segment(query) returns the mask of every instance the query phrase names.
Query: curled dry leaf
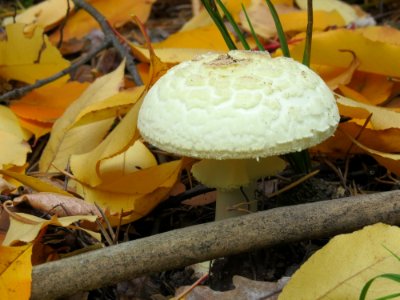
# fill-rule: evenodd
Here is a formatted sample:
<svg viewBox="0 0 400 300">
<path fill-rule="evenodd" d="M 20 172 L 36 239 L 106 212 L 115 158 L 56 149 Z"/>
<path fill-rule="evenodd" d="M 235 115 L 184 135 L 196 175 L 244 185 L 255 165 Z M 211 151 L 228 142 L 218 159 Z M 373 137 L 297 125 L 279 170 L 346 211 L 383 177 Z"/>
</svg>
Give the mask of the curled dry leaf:
<svg viewBox="0 0 400 300">
<path fill-rule="evenodd" d="M 56 215 L 58 217 L 72 216 L 83 215 L 96 215 L 101 218 L 101 213 L 94 204 L 87 203 L 84 200 L 73 197 L 58 194 L 54 193 L 50 193 L 42 192 L 43 193 L 29 194 L 23 195 L 18 197 L 13 200 L 13 204 L 17 205 L 21 203 L 26 202 L 34 208 L 48 214 L 52 215 Z"/>
<path fill-rule="evenodd" d="M 2 245 L 8 246 L 13 244 L 19 241 L 28 243 L 33 241 L 36 238 L 40 231 L 42 229 L 49 225 L 53 225 L 57 226 L 77 228 L 77 226 L 70 224 L 83 220 L 94 222 L 98 217 L 93 215 L 87 216 L 71 216 L 58 218 L 54 216 L 49 220 L 44 219 L 31 215 L 23 213 L 11 213 L 8 211 L 10 218 L 10 226 L 7 233 Z M 95 233 L 85 229 L 85 231 L 98 240 L 102 240 L 100 234 Z"/>
<path fill-rule="evenodd" d="M 7 195 L 11 192 L 17 188 L 4 179 L 5 178 L 0 177 L 0 194 L 3 195 Z"/>
<path fill-rule="evenodd" d="M 205 286 L 198 286 L 193 289 L 194 290 L 184 297 L 185 300 L 223 300 L 240 299 L 244 300 L 261 299 L 276 300 L 278 295 L 289 279 L 285 277 L 276 282 L 270 282 L 254 281 L 247 278 L 235 275 L 233 278 L 233 282 L 235 289 L 223 292 L 219 291 L 215 291 Z M 176 294 L 178 295 L 184 291 L 186 287 L 182 287 L 177 290 Z"/>
</svg>

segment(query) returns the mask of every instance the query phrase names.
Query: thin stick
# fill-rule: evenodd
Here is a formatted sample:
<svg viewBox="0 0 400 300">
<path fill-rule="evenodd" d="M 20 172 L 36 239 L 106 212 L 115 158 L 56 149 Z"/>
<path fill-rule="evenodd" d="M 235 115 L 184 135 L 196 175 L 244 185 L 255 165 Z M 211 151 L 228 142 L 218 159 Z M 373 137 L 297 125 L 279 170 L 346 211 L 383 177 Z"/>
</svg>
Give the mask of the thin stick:
<svg viewBox="0 0 400 300">
<path fill-rule="evenodd" d="M 83 0 L 73 0 L 74 4 L 78 7 L 83 9 L 93 17 L 97 21 L 101 28 L 104 33 L 105 37 L 110 40 L 113 45 L 117 50 L 121 56 L 126 59 L 126 68 L 132 77 L 132 78 L 136 85 L 143 85 L 142 80 L 136 68 L 136 63 L 135 65 L 134 59 L 130 52 L 129 48 L 121 43 L 114 33 L 114 30 L 105 17 L 92 6 Z"/>
</svg>

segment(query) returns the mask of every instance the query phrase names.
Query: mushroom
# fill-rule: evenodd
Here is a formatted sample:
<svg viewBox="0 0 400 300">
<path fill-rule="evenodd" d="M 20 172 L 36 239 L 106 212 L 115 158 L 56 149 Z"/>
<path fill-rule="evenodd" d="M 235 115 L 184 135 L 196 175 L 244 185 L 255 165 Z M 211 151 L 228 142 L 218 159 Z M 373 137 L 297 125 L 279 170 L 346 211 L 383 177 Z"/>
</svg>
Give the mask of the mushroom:
<svg viewBox="0 0 400 300">
<path fill-rule="evenodd" d="M 289 58 L 283 57 L 271 58 L 267 52 L 232 50 L 226 54 L 210 53 L 202 55 L 190 61 L 183 62 L 173 67 L 155 83 L 146 96 L 139 112 L 138 127 L 144 139 L 159 148 L 179 155 L 203 159 L 192 166 L 192 173 L 201 182 L 208 186 L 217 188 L 216 221 L 243 213 L 232 209 L 238 205 L 246 202 L 240 187 L 249 185 L 260 177 L 273 175 L 285 168 L 285 163 L 278 155 L 299 151 L 319 143 L 333 135 L 339 121 L 339 113 L 333 94 L 319 76 L 307 67 Z"/>
</svg>

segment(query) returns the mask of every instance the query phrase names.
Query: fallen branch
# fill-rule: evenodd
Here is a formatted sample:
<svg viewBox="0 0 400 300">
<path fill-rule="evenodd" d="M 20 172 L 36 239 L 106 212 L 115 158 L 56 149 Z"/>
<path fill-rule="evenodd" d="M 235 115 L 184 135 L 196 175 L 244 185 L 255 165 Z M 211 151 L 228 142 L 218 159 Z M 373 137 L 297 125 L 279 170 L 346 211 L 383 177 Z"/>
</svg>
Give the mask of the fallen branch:
<svg viewBox="0 0 400 300">
<path fill-rule="evenodd" d="M 136 68 L 136 63 L 135 65 L 134 59 L 129 50 L 129 46 L 122 44 L 116 35 L 112 27 L 103 15 L 99 12 L 91 5 L 83 0 L 73 0 L 76 7 L 84 9 L 88 13 L 93 17 L 100 26 L 106 38 L 110 40 L 113 45 L 117 50 L 121 56 L 121 57 L 126 59 L 126 68 L 131 76 L 136 85 L 143 85 L 141 78 Z"/>
<path fill-rule="evenodd" d="M 98 288 L 143 275 L 185 266 L 198 262 L 279 244 L 307 239 L 327 237 L 340 233 L 349 232 L 356 230 L 366 225 L 381 222 L 392 224 L 400 224 L 400 191 L 386 192 L 292 206 L 282 207 L 235 218 L 194 226 L 172 231 L 98 250 L 57 261 L 33 267 L 32 299 L 47 299 L 70 295 L 80 291 Z"/>
</svg>

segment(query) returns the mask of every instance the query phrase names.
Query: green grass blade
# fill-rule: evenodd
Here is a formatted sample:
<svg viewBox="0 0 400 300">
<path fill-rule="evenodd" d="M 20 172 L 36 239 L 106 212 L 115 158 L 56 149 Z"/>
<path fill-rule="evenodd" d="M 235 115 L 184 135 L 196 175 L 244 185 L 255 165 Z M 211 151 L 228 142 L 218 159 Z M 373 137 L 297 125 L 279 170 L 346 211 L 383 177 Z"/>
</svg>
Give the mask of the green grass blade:
<svg viewBox="0 0 400 300">
<path fill-rule="evenodd" d="M 400 261 L 400 256 L 399 256 L 392 251 L 384 245 L 382 245 L 387 251 L 393 255 L 396 259 Z"/>
<path fill-rule="evenodd" d="M 248 24 L 251 31 L 251 33 L 256 43 L 259 50 L 261 51 L 265 51 L 265 49 L 261 42 L 259 40 L 249 17 L 246 10 L 245 6 L 241 2 L 242 9 L 244 13 Z"/>
<path fill-rule="evenodd" d="M 235 44 L 231 38 L 221 16 L 216 8 L 212 6 L 211 1 L 212 0 L 201 0 L 202 3 L 210 16 L 216 25 L 224 39 L 226 44 L 230 50 L 238 49 L 237 48 Z"/>
<path fill-rule="evenodd" d="M 312 38 L 313 26 L 313 9 L 312 0 L 307 0 L 307 22 L 306 37 L 305 46 L 304 50 L 302 63 L 308 67 L 310 67 L 311 51 Z"/>
<path fill-rule="evenodd" d="M 236 34 L 243 46 L 245 50 L 250 50 L 250 47 L 247 42 L 244 35 L 241 31 L 239 27 L 234 19 L 221 0 L 215 0 L 216 2 L 220 7 L 231 25 Z"/>
<path fill-rule="evenodd" d="M 280 42 L 283 55 L 286 57 L 290 57 L 290 53 L 287 42 L 285 34 L 283 30 L 283 28 L 278 15 L 274 6 L 270 0 L 265 0 L 269 8 L 271 14 L 273 18 L 277 32 Z"/>
<path fill-rule="evenodd" d="M 387 273 L 389 274 L 382 274 L 375 277 L 369 280 L 364 286 L 360 294 L 359 299 L 360 300 L 365 300 L 366 298 L 367 293 L 370 287 L 375 280 L 379 278 L 383 278 L 395 281 L 400 283 L 400 274 L 393 274 Z M 388 297 L 396 294 L 394 294 L 385 296 L 383 297 Z M 378 298 L 381 299 L 393 299 L 391 298 Z"/>
<path fill-rule="evenodd" d="M 375 299 L 377 300 L 387 300 L 397 298 L 400 296 L 400 293 L 394 293 L 396 294 L 392 294 Z"/>
</svg>

